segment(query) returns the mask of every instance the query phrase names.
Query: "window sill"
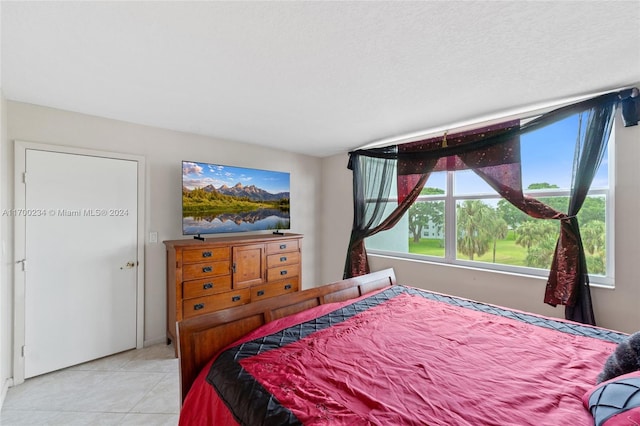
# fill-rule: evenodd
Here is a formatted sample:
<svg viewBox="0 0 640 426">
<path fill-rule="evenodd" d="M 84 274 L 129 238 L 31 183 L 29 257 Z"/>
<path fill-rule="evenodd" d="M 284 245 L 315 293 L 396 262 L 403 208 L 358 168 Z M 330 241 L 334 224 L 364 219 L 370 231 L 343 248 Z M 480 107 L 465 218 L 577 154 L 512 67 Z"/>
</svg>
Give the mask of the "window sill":
<svg viewBox="0 0 640 426">
<path fill-rule="evenodd" d="M 481 273 L 507 275 L 519 277 L 546 282 L 548 273 L 543 270 L 533 270 L 535 273 L 528 273 L 514 270 L 506 265 L 496 265 L 492 268 L 475 266 L 480 262 L 462 261 L 456 261 L 456 263 L 450 263 L 429 258 L 425 256 L 408 254 L 400 256 L 396 253 L 392 253 L 376 250 L 368 250 L 368 256 L 409 262 L 426 264 L 441 267 L 448 268 L 465 269 Z M 607 277 L 597 276 L 599 277 L 590 277 L 590 287 L 609 290 L 615 290 L 614 279 Z M 524 269 L 534 269 L 532 268 L 521 268 Z"/>
</svg>

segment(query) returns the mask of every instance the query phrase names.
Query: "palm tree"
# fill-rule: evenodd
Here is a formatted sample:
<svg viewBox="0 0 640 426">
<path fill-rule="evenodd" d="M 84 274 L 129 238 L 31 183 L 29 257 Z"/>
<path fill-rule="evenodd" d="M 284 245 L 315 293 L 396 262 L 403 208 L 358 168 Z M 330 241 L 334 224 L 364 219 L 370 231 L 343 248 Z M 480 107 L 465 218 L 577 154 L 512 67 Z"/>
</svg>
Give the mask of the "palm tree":
<svg viewBox="0 0 640 426">
<path fill-rule="evenodd" d="M 589 254 L 586 258 L 587 262 L 588 272 L 596 274 L 606 274 L 606 226 L 604 222 L 600 220 L 591 220 L 584 225 L 581 229 L 581 235 L 584 247 Z"/>
<path fill-rule="evenodd" d="M 526 248 L 528 253 L 530 252 L 531 246 L 533 246 L 537 240 L 537 233 L 538 235 L 537 227 L 535 221 L 531 220 L 527 220 L 517 227 L 516 232 L 516 238 L 515 243 L 522 246 Z"/>
<path fill-rule="evenodd" d="M 543 268 L 549 267 L 553 255 L 558 234 L 558 224 L 548 220 L 537 219 L 539 220 L 528 220 L 518 227 L 516 231 L 516 244 L 523 246 L 527 248 L 527 254 L 525 261 L 528 266 Z"/>
<path fill-rule="evenodd" d="M 605 246 L 605 223 L 598 220 L 592 220 L 585 224 L 581 229 L 581 235 L 584 247 L 592 256 L 597 252 L 603 251 Z"/>
<path fill-rule="evenodd" d="M 527 266 L 538 268 L 549 268 L 552 262 L 557 240 L 552 234 L 546 234 L 538 241 L 536 245 L 532 247 L 525 258 L 525 262 Z"/>
<path fill-rule="evenodd" d="M 473 260 L 475 255 L 482 256 L 488 250 L 491 237 L 488 231 L 493 211 L 491 207 L 479 200 L 467 200 L 458 205 L 457 210 L 457 232 L 458 236 L 457 241 L 458 251 Z"/>
<path fill-rule="evenodd" d="M 505 199 L 500 199 L 497 204 L 496 208 L 497 214 L 505 220 L 510 228 L 514 230 L 522 223 L 527 220 L 528 220 L 529 216 L 525 213 L 520 210 L 508 201 Z"/>
<path fill-rule="evenodd" d="M 506 238 L 509 228 L 507 222 L 503 218 L 499 217 L 495 211 L 494 211 L 490 222 L 488 231 L 493 241 L 493 263 L 496 263 L 496 250 L 497 240 Z"/>
<path fill-rule="evenodd" d="M 594 255 L 586 256 L 587 266 L 588 272 L 590 273 L 604 275 L 606 274 L 606 259 L 604 253 L 598 253 Z"/>
</svg>

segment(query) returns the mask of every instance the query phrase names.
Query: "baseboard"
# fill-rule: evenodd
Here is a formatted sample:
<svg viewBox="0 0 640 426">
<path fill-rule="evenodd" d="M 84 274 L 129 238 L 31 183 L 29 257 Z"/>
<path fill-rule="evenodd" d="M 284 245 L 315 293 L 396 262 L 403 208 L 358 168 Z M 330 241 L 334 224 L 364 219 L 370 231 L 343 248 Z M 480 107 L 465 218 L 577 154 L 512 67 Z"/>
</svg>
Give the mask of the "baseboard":
<svg viewBox="0 0 640 426">
<path fill-rule="evenodd" d="M 11 378 L 7 378 L 2 385 L 2 387 L 0 395 L 0 409 L 1 411 L 6 396 L 8 391 L 8 388 L 12 386 L 13 384 L 13 379 Z"/>
</svg>

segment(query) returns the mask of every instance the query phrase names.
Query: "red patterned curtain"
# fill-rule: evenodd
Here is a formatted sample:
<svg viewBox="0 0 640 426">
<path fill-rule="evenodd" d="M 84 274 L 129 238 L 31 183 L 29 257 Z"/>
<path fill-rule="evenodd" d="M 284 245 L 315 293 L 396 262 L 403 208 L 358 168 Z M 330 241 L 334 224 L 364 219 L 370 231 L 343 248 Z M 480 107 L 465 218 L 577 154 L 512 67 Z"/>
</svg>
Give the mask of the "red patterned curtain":
<svg viewBox="0 0 640 426">
<path fill-rule="evenodd" d="M 561 220 L 561 229 L 544 299 L 544 303 L 566 305 L 567 318 L 587 323 L 596 324 L 593 315 L 585 257 L 576 216 L 585 198 L 606 147 L 616 106 L 620 104 L 626 105 L 626 111 L 633 111 L 624 115 L 625 126 L 638 124 L 637 109 L 630 108 L 638 103 L 637 88 L 604 95 L 552 111 L 524 124 L 515 121 L 497 124 L 483 128 L 400 145 L 351 152 L 349 166 L 353 171 L 354 199 L 354 222 L 345 267 L 345 278 L 370 272 L 363 239 L 394 226 L 418 196 L 432 171 L 471 169 L 496 190 L 500 195 L 522 211 L 535 218 Z M 569 212 L 559 212 L 536 199 L 523 195 L 519 145 L 520 136 L 552 124 L 575 114 L 583 114 L 587 117 L 583 137 L 576 142 L 576 153 Z M 391 189 L 389 183 L 397 178 L 397 205 L 390 214 L 383 214 L 388 211 Z"/>
</svg>

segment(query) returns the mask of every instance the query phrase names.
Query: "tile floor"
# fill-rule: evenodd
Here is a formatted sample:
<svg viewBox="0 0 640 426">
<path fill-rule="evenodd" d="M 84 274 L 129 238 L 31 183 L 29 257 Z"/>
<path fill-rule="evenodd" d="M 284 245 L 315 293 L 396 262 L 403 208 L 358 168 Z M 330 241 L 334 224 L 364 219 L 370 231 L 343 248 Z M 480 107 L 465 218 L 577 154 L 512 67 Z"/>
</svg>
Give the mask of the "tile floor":
<svg viewBox="0 0 640 426">
<path fill-rule="evenodd" d="M 0 413 L 0 425 L 6 426 L 61 425 L 169 425 L 174 426 L 178 424 L 179 396 L 178 361 L 174 356 L 173 346 L 160 344 L 137 350 L 132 350 L 26 380 L 23 384 L 9 389 Z"/>
</svg>

